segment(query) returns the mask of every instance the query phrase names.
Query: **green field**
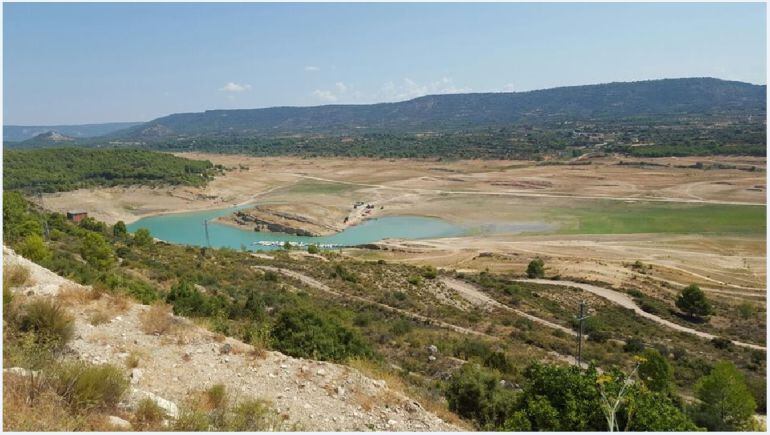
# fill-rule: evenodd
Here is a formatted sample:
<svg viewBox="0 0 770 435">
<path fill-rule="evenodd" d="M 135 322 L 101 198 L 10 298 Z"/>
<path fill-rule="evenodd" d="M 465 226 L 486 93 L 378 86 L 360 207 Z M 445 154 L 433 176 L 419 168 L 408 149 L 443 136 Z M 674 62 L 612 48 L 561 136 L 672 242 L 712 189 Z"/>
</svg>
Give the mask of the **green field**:
<svg viewBox="0 0 770 435">
<path fill-rule="evenodd" d="M 723 205 L 706 204 L 702 205 L 647 203 L 638 202 L 630 203 L 611 201 L 592 201 L 591 204 L 582 204 L 572 207 L 565 207 L 548 210 L 548 221 L 561 224 L 558 232 L 570 234 L 619 234 L 642 233 L 748 233 L 766 234 L 766 211 L 764 206 Z"/>
<path fill-rule="evenodd" d="M 283 194 L 312 195 L 318 195 L 325 194 L 330 195 L 341 194 L 352 191 L 358 188 L 357 186 L 349 184 L 341 183 L 327 182 L 316 180 L 303 180 L 279 190 Z"/>
</svg>

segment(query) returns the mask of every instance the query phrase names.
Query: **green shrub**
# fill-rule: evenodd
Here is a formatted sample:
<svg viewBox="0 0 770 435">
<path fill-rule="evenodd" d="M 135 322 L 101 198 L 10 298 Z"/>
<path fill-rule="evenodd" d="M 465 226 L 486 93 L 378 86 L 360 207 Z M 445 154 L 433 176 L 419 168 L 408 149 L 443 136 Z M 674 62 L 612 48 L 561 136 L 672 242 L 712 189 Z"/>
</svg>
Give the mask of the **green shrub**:
<svg viewBox="0 0 770 435">
<path fill-rule="evenodd" d="M 128 231 L 127 233 L 127 228 L 125 224 L 122 220 L 119 220 L 113 227 L 113 236 L 119 239 L 124 239 L 127 237 Z"/>
<path fill-rule="evenodd" d="M 207 414 L 201 411 L 194 409 L 183 409 L 180 413 L 179 417 L 174 421 L 173 428 L 174 431 L 183 432 L 200 432 L 212 430 L 209 420 L 209 418 Z"/>
<path fill-rule="evenodd" d="M 738 311 L 739 315 L 742 319 L 749 319 L 756 316 L 758 310 L 756 306 L 750 302 L 746 301 L 741 303 L 738 307 Z"/>
<path fill-rule="evenodd" d="M 712 431 L 736 431 L 745 430 L 750 427 L 756 407 L 756 403 L 746 384 L 744 377 L 736 367 L 730 362 L 721 362 L 716 364 L 711 373 L 700 380 L 697 384 L 695 389 L 697 398 L 701 401 L 696 410 L 696 421 Z"/>
<path fill-rule="evenodd" d="M 665 357 L 656 349 L 646 348 L 641 355 L 643 359 L 638 368 L 638 375 L 641 380 L 648 389 L 655 392 L 668 393 L 672 391 L 673 385 L 673 368 Z"/>
<path fill-rule="evenodd" d="M 400 318 L 395 320 L 390 327 L 389 331 L 394 335 L 399 336 L 409 333 L 413 328 L 412 324 L 409 320 Z"/>
<path fill-rule="evenodd" d="M 352 283 L 355 283 L 359 281 L 357 274 L 348 270 L 346 267 L 341 264 L 335 264 L 331 276 L 334 278 L 339 278 Z"/>
<path fill-rule="evenodd" d="M 676 306 L 690 317 L 706 317 L 713 313 L 713 309 L 704 292 L 695 284 L 691 284 L 683 289 L 676 301 Z"/>
<path fill-rule="evenodd" d="M 493 374 L 472 363 L 467 363 L 453 374 L 448 383 L 445 393 L 449 408 L 460 416 L 474 421 L 481 429 L 490 430 L 500 427 L 513 413 L 516 402 L 514 391 L 501 388 L 499 379 Z"/>
<path fill-rule="evenodd" d="M 24 257 L 34 262 L 38 263 L 50 257 L 51 253 L 46 246 L 41 236 L 37 234 L 30 234 L 23 239 L 23 241 L 16 245 L 15 248 L 18 253 Z"/>
<path fill-rule="evenodd" d="M 256 432 L 275 431 L 282 430 L 283 426 L 283 419 L 271 407 L 269 402 L 262 400 L 246 400 L 235 406 L 225 428 L 220 428 L 223 430 L 239 432 Z"/>
<path fill-rule="evenodd" d="M 94 232 L 87 232 L 82 239 L 80 253 L 84 260 L 86 260 L 90 265 L 98 270 L 106 270 L 112 267 L 115 263 L 115 255 L 112 247 L 101 234 Z"/>
<path fill-rule="evenodd" d="M 171 288 L 166 298 L 166 302 L 173 306 L 174 314 L 182 316 L 189 316 L 193 315 L 202 316 L 206 316 L 212 314 L 213 309 L 206 297 L 189 282 L 184 281 Z"/>
<path fill-rule="evenodd" d="M 488 355 L 484 360 L 484 366 L 490 368 L 497 370 L 503 373 L 509 373 L 513 371 L 513 365 L 506 354 L 501 351 L 495 351 Z"/>
<path fill-rule="evenodd" d="M 529 278 L 544 278 L 545 274 L 545 269 L 544 262 L 541 258 L 537 257 L 529 263 L 527 268 L 526 273 Z"/>
<path fill-rule="evenodd" d="M 623 347 L 623 351 L 629 353 L 638 353 L 642 352 L 645 348 L 643 341 L 638 338 L 634 337 L 627 340 Z"/>
<path fill-rule="evenodd" d="M 222 410 L 226 408 L 228 399 L 226 388 L 223 384 L 215 384 L 206 391 L 205 395 L 209 404 L 212 409 Z"/>
<path fill-rule="evenodd" d="M 320 251 L 319 247 L 315 244 L 309 244 L 307 248 L 307 252 L 311 254 L 318 254 Z"/>
<path fill-rule="evenodd" d="M 431 280 L 436 278 L 437 276 L 437 271 L 435 267 L 431 266 L 426 266 L 423 268 L 422 275 L 423 277 Z"/>
<path fill-rule="evenodd" d="M 281 312 L 273 326 L 271 334 L 275 348 L 282 352 L 292 356 L 324 360 L 341 361 L 353 356 L 368 356 L 372 353 L 370 348 L 358 334 L 342 325 L 339 321 L 328 315 L 305 308 L 288 308 Z"/>
<path fill-rule="evenodd" d="M 153 244 L 153 238 L 149 230 L 145 228 L 139 228 L 134 234 L 132 239 L 132 243 L 136 246 L 143 247 L 149 246 Z"/>
<path fill-rule="evenodd" d="M 422 283 L 422 279 L 420 276 L 416 275 L 412 275 L 408 277 L 407 281 L 408 283 L 413 285 L 418 286 Z"/>
<path fill-rule="evenodd" d="M 716 337 L 711 340 L 712 344 L 715 348 L 724 350 L 729 349 L 731 349 L 733 345 L 733 342 L 729 339 L 721 337 Z"/>
<path fill-rule="evenodd" d="M 140 429 L 147 429 L 157 427 L 166 417 L 166 412 L 156 404 L 156 402 L 149 398 L 144 398 L 138 402 L 136 410 L 134 413 L 134 422 L 138 427 Z"/>
<path fill-rule="evenodd" d="M 58 393 L 65 398 L 72 407 L 78 409 L 111 409 L 116 406 L 129 386 L 127 378 L 119 368 L 109 365 L 87 365 L 81 362 L 64 364 L 56 370 L 55 377 Z"/>
</svg>

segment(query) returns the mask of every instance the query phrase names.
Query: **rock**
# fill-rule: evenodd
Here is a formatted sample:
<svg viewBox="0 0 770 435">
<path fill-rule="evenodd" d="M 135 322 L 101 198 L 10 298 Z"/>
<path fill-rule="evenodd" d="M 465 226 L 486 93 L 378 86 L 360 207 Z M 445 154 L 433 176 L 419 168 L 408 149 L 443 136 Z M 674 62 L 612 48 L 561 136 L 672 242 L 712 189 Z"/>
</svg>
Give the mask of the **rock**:
<svg viewBox="0 0 770 435">
<path fill-rule="evenodd" d="M 405 404 L 404 408 L 410 413 L 414 413 L 420 411 L 422 408 L 420 404 L 416 402 L 410 401 L 409 401 Z"/>
<path fill-rule="evenodd" d="M 159 407 L 164 410 L 164 411 L 169 418 L 176 419 L 180 413 L 176 404 L 153 393 L 146 391 L 135 389 L 132 390 L 133 395 L 132 400 L 134 407 L 143 399 L 147 398 L 151 400 Z"/>
<path fill-rule="evenodd" d="M 219 350 L 220 352 L 220 354 L 226 355 L 230 353 L 232 351 L 232 347 L 229 343 L 225 343 L 225 344 L 221 346 Z"/>
<path fill-rule="evenodd" d="M 429 345 L 427 348 L 428 351 L 432 354 L 437 354 L 438 352 L 438 350 L 437 346 L 433 345 Z"/>
<path fill-rule="evenodd" d="M 132 368 L 130 378 L 130 382 L 133 386 L 134 385 L 138 384 L 143 374 L 143 370 L 140 368 Z"/>
<path fill-rule="evenodd" d="M 390 428 L 398 423 L 396 420 L 390 419 L 387 422 L 387 424 Z"/>
<path fill-rule="evenodd" d="M 40 372 L 18 367 L 12 367 L 10 368 L 5 368 L 3 369 L 3 373 L 7 373 L 25 377 L 28 376 L 32 375 L 36 375 Z"/>
<path fill-rule="evenodd" d="M 436 357 L 433 355 L 429 355 L 428 358 L 428 360 L 432 362 L 436 360 Z"/>
<path fill-rule="evenodd" d="M 336 394 L 339 396 L 343 396 L 345 393 L 345 389 L 341 386 L 337 386 L 336 389 Z"/>
<path fill-rule="evenodd" d="M 132 427 L 131 423 L 119 417 L 115 416 L 108 416 L 107 419 L 109 425 L 117 429 L 126 430 L 130 430 Z"/>
<path fill-rule="evenodd" d="M 322 368 L 316 371 L 316 375 L 320 376 L 324 376 L 326 375 L 326 371 Z"/>
</svg>

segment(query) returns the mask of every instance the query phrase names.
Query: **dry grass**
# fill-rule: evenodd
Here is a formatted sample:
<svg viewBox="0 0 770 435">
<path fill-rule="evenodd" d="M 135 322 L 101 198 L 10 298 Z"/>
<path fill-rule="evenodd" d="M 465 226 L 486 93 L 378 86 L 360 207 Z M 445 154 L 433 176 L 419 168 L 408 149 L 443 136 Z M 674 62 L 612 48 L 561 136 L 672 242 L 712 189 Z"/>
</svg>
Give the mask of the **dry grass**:
<svg viewBox="0 0 770 435">
<path fill-rule="evenodd" d="M 95 303 L 91 303 L 87 311 L 89 324 L 90 323 L 95 326 L 110 322 L 117 316 L 125 312 L 130 307 L 130 302 L 127 297 L 120 295 L 104 295 L 103 297 L 99 296 Z M 74 299 L 77 296 L 71 295 Z"/>
<path fill-rule="evenodd" d="M 165 411 L 158 406 L 152 399 L 146 398 L 140 401 L 134 414 L 132 420 L 133 425 L 139 430 L 144 431 L 158 431 L 162 430 L 162 423 L 165 417 Z"/>
<path fill-rule="evenodd" d="M 376 403 L 376 396 L 368 395 L 362 392 L 358 391 L 352 392 L 352 396 L 354 403 L 358 404 L 363 410 L 367 412 L 371 411 L 374 407 Z"/>
<path fill-rule="evenodd" d="M 172 307 L 166 304 L 158 302 L 153 305 L 147 310 L 143 312 L 139 315 L 142 331 L 147 334 L 154 335 L 162 335 L 171 331 L 173 323 L 172 312 Z"/>
<path fill-rule="evenodd" d="M 446 422 L 467 430 L 474 430 L 471 425 L 449 410 L 446 403 L 429 396 L 417 389 L 409 386 L 402 378 L 393 373 L 382 368 L 371 361 L 365 359 L 355 358 L 348 361 L 348 366 L 358 370 L 369 378 L 383 380 L 390 390 L 382 393 L 371 399 L 363 393 L 357 392 L 352 394 L 363 408 L 365 403 L 371 406 L 376 403 L 380 403 L 395 407 L 403 401 L 394 392 L 400 393 L 404 396 L 414 399 L 427 411 L 439 417 Z"/>
<path fill-rule="evenodd" d="M 8 374 L 3 375 L 3 431 L 27 431 L 31 432 L 48 431 L 109 431 L 110 427 L 107 423 L 105 415 L 93 412 L 75 413 L 62 396 L 58 395 L 51 385 L 40 380 Z"/>
<path fill-rule="evenodd" d="M 142 359 L 138 351 L 131 351 L 127 357 L 126 356 L 125 364 L 128 369 L 131 369 L 139 367 L 141 359 Z"/>
<path fill-rule="evenodd" d="M 19 265 L 11 265 L 4 268 L 3 273 L 3 287 L 5 288 L 20 287 L 31 284 L 30 273 L 29 269 L 27 267 Z"/>
<path fill-rule="evenodd" d="M 96 326 L 107 323 L 109 323 L 112 319 L 108 312 L 100 310 L 96 310 L 89 313 L 88 320 L 91 325 Z"/>
<path fill-rule="evenodd" d="M 94 301 L 98 300 L 102 297 L 103 293 L 94 289 L 77 285 L 70 284 L 66 284 L 61 287 L 57 297 L 62 304 L 68 306 L 84 305 L 89 304 Z"/>
</svg>

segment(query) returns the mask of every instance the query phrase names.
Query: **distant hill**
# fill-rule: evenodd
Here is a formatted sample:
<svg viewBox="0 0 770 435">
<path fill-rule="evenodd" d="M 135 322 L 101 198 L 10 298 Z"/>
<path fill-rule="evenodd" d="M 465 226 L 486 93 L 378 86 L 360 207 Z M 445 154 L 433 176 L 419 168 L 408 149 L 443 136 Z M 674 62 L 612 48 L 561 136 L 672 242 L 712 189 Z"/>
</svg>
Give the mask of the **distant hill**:
<svg viewBox="0 0 770 435">
<path fill-rule="evenodd" d="M 766 110 L 765 86 L 708 78 L 687 78 L 565 87 L 525 92 L 430 95 L 402 102 L 361 105 L 331 105 L 308 107 L 281 107 L 239 110 L 211 110 L 199 113 L 172 114 L 110 134 L 106 138 L 149 142 L 181 137 L 208 136 L 259 136 L 264 137 L 303 134 L 349 134 L 373 132 L 410 133 L 433 131 L 454 131 L 487 127 L 529 124 L 537 125 L 574 120 L 616 120 L 630 118 L 681 115 L 764 115 Z"/>
<path fill-rule="evenodd" d="M 95 137 L 105 135 L 119 130 L 129 128 L 141 124 L 137 122 L 118 122 L 111 123 L 76 125 L 36 126 L 27 126 L 11 125 L 3 126 L 3 140 L 6 142 L 18 142 L 30 139 L 41 134 L 53 131 L 74 138 L 84 138 Z"/>
</svg>

